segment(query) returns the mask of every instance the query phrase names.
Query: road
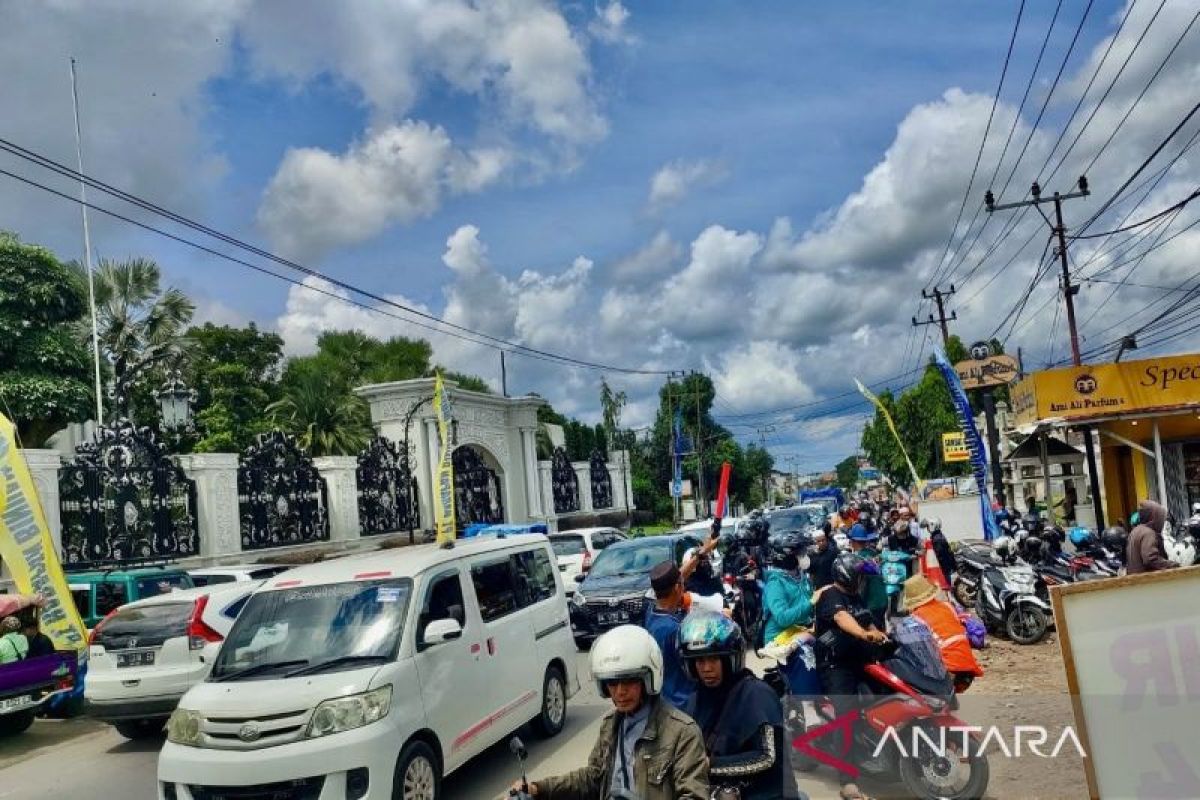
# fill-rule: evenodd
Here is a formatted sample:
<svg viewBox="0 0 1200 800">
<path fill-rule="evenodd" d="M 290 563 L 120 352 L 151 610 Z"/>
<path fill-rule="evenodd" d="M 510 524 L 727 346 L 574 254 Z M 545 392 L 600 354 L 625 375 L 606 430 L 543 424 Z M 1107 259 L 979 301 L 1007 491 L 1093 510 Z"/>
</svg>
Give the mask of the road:
<svg viewBox="0 0 1200 800">
<path fill-rule="evenodd" d="M 66 721 L 38 721 L 29 732 L 13 740 L 0 740 L 0 800 L 48 800 L 106 798 L 125 800 L 152 800 L 155 796 L 156 758 L 162 741 L 129 742 L 107 726 L 83 719 Z M 575 768 L 585 763 L 609 702 L 600 698 L 588 676 L 586 654 L 578 655 L 582 691 L 570 701 L 566 727 L 552 740 L 541 740 L 526 731 L 520 732 L 529 750 L 528 768 L 530 779 Z M 519 775 L 519 766 L 502 741 L 446 780 L 444 796 L 450 800 L 489 800 L 502 794 Z M 798 776 L 802 788 L 814 798 L 837 797 L 837 786 L 832 773 Z"/>
</svg>

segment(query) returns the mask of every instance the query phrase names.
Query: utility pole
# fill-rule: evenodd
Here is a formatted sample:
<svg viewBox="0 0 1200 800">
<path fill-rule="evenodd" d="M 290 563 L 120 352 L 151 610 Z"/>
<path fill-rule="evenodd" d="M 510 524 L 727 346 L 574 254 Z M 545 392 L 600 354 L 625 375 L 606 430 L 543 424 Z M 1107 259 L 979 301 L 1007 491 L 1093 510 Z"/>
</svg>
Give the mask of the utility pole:
<svg viewBox="0 0 1200 800">
<path fill-rule="evenodd" d="M 673 392 L 673 372 L 667 374 L 667 386 L 668 428 L 669 432 L 668 441 L 668 453 L 671 465 L 671 492 L 673 503 L 673 522 L 677 525 L 680 518 L 680 504 L 681 500 L 680 493 L 676 491 L 676 440 L 672 392 Z"/>
<path fill-rule="evenodd" d="M 502 396 L 508 398 L 507 381 L 507 374 L 505 356 L 505 350 L 499 350 L 500 358 L 501 379 L 502 387 Z"/>
<path fill-rule="evenodd" d="M 770 506 L 772 501 L 770 490 L 770 471 L 769 469 L 764 472 L 763 478 L 764 498 L 764 506 Z M 760 441 L 760 447 L 765 453 L 767 448 L 765 443 L 766 435 L 775 432 L 776 428 L 773 426 L 763 426 L 756 428 Z"/>
<path fill-rule="evenodd" d="M 1062 201 L 1090 196 L 1089 185 L 1086 176 L 1081 176 L 1077 183 L 1077 191 L 1062 194 L 1056 191 L 1050 198 L 1043 198 L 1041 188 L 1036 181 L 1032 184 L 1030 200 L 997 205 L 993 194 L 989 189 L 985 194 L 985 206 L 988 213 L 1032 205 L 1044 218 L 1058 240 L 1057 254 L 1061 268 L 1061 286 L 1065 300 L 1073 363 L 1077 367 L 1082 365 L 1075 314 L 1074 299 L 1080 288 L 1072 284 L 1067 253 L 1066 229 L 1062 212 Z M 1091 426 L 1084 426 L 1079 429 L 1083 436 L 1093 506 L 1098 528 L 1103 530 L 1105 523 Z M 1052 224 L 1039 207 L 1044 203 L 1054 203 L 1055 220 Z M 1046 497 L 1047 506 L 1051 500 Z"/>
<path fill-rule="evenodd" d="M 918 321 L 914 315 L 911 324 L 915 327 L 937 324 L 940 326 L 944 347 L 948 346 L 949 332 L 947 322 L 957 320 L 956 312 L 952 312 L 950 316 L 946 316 L 944 304 L 946 299 L 956 292 L 955 286 L 951 283 L 949 291 L 943 292 L 936 286 L 931 293 L 924 289 L 922 291 L 922 298 L 935 300 L 938 313 L 936 318 L 931 313 L 926 321 Z"/>
<path fill-rule="evenodd" d="M 698 505 L 697 514 L 697 519 L 704 519 L 708 517 L 704 486 L 703 435 L 701 399 L 700 392 L 700 384 L 699 380 L 693 380 L 696 389 L 695 394 L 697 418 L 696 437 L 695 447 L 697 456 L 697 501 Z M 692 376 L 698 375 L 693 371 Z"/>
</svg>

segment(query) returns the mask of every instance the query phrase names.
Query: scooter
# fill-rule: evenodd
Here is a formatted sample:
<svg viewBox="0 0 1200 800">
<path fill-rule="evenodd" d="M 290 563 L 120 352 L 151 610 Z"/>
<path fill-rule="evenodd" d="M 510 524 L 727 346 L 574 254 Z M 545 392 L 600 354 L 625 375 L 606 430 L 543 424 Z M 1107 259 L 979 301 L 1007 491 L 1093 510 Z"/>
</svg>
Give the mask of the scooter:
<svg viewBox="0 0 1200 800">
<path fill-rule="evenodd" d="M 986 542 L 971 542 L 962 544 L 956 556 L 956 569 L 952 584 L 952 589 L 955 599 L 965 608 L 975 607 L 981 576 L 984 570 L 999 563 L 990 544 Z"/>
<path fill-rule="evenodd" d="M 1004 564 L 990 564 L 981 570 L 976 597 L 976 613 L 990 631 L 1003 631 L 1013 642 L 1026 645 L 1035 644 L 1045 636 L 1052 614 L 1049 604 L 1040 596 L 1039 577 L 1031 566 L 1020 560 Z"/>
</svg>

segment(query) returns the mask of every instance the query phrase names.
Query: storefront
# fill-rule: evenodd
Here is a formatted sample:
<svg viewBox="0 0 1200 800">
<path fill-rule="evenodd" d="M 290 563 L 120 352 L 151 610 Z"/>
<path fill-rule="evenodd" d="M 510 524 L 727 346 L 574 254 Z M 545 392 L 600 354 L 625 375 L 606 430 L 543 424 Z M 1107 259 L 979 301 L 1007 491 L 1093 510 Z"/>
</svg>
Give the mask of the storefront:
<svg viewBox="0 0 1200 800">
<path fill-rule="evenodd" d="M 1187 519 L 1192 502 L 1200 502 L 1200 353 L 1058 369 L 1033 373 L 1011 388 L 1015 423 L 1021 431 L 1041 433 L 1053 428 L 1092 429 L 1100 433 L 1101 459 L 1104 467 L 1103 498 L 1106 520 L 1127 519 L 1143 498 L 1160 500 L 1177 519 Z"/>
</svg>

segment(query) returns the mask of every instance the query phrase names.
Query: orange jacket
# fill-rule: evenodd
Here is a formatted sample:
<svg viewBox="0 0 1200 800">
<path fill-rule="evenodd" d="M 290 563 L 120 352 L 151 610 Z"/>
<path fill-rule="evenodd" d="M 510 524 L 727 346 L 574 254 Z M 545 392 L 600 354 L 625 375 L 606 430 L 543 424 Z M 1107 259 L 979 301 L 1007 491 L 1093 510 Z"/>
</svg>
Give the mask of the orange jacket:
<svg viewBox="0 0 1200 800">
<path fill-rule="evenodd" d="M 941 654 L 947 670 L 953 673 L 969 673 L 977 677 L 982 676 L 984 672 L 975 658 L 966 635 L 965 627 L 959 620 L 957 613 L 949 604 L 938 600 L 933 600 L 916 608 L 912 613 L 924 622 L 931 630 L 940 648 Z"/>
</svg>

